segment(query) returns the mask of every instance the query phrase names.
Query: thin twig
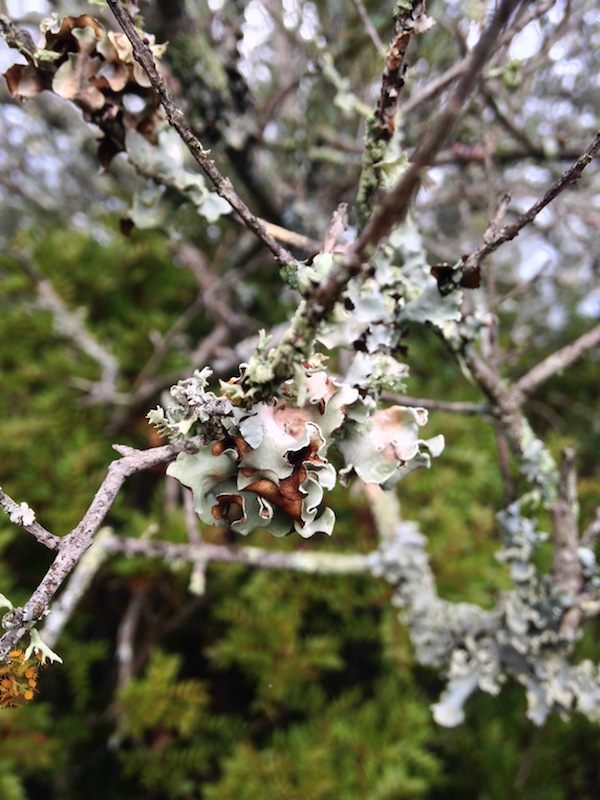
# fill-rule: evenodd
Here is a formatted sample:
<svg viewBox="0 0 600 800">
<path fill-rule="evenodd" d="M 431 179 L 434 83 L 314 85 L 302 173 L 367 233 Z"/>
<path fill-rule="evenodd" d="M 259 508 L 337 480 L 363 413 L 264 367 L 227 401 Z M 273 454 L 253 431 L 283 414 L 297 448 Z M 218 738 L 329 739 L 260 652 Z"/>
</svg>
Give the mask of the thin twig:
<svg viewBox="0 0 600 800">
<path fill-rule="evenodd" d="M 179 544 L 157 540 L 147 540 L 133 539 L 111 536 L 104 541 L 103 545 L 110 553 L 124 553 L 171 560 L 180 559 L 193 563 L 198 561 L 242 564 L 267 570 L 290 570 L 314 574 L 354 574 L 368 571 L 368 556 L 363 554 L 346 554 L 318 551 L 277 552 L 254 547 L 237 547 L 207 543 Z"/>
<path fill-rule="evenodd" d="M 0 506 L 12 520 L 33 536 L 39 542 L 51 550 L 58 550 L 62 541 L 61 537 L 56 536 L 44 528 L 41 524 L 36 521 L 30 524 L 23 524 L 22 518 L 23 514 L 23 508 L 13 500 L 0 488 Z"/>
<path fill-rule="evenodd" d="M 365 30 L 379 54 L 384 55 L 386 50 L 385 46 L 372 22 L 364 5 L 360 0 L 354 0 L 355 5 L 363 23 Z"/>
<path fill-rule="evenodd" d="M 419 93 L 416 93 L 399 106 L 399 111 L 405 117 L 423 103 L 431 99 L 445 89 L 447 85 L 451 83 L 457 78 L 465 73 L 469 66 L 470 60 L 468 56 L 465 56 L 436 78 L 431 80 Z"/>
<path fill-rule="evenodd" d="M 420 185 L 422 172 L 430 166 L 454 129 L 466 101 L 474 87 L 483 68 L 494 51 L 494 45 L 506 23 L 521 0 L 502 0 L 491 22 L 468 57 L 468 63 L 452 94 L 432 127 L 426 134 L 423 141 L 411 158 L 411 164 L 395 187 L 381 199 L 380 207 L 368 221 L 352 248 L 352 253 L 356 256 L 361 256 L 388 234 L 394 225 L 404 221 L 415 192 Z"/>
<path fill-rule="evenodd" d="M 94 536 L 112 505 L 125 480 L 135 473 L 168 463 L 187 447 L 182 443 L 167 445 L 143 451 L 120 447 L 117 449 L 124 455 L 120 459 L 111 463 L 106 477 L 81 521 L 68 535 L 60 539 L 57 556 L 45 575 L 24 606 L 13 610 L 9 620 L 5 621 L 6 632 L 0 639 L 0 662 L 4 659 L 9 651 L 13 649 L 18 641 L 46 614 L 51 601 L 66 578 L 75 568 L 84 552 L 90 547 Z"/>
<path fill-rule="evenodd" d="M 390 392 L 382 392 L 381 399 L 386 402 L 389 402 L 413 408 L 424 408 L 428 410 L 461 414 L 483 416 L 491 413 L 487 404 L 461 401 L 441 401 L 423 398 L 417 398 Z"/>
<path fill-rule="evenodd" d="M 90 548 L 82 555 L 70 576 L 64 589 L 57 600 L 52 604 L 50 613 L 41 632 L 42 639 L 49 647 L 53 648 L 80 601 L 92 582 L 98 571 L 107 558 L 108 554 L 102 543 L 111 533 L 110 528 L 106 527 L 98 531 Z"/>
<path fill-rule="evenodd" d="M 558 180 L 554 182 L 542 198 L 537 201 L 525 212 L 519 216 L 515 223 L 502 228 L 491 241 L 482 243 L 475 251 L 464 260 L 462 267 L 463 275 L 478 269 L 485 257 L 499 248 L 502 244 L 515 238 L 524 227 L 533 221 L 543 209 L 567 188 L 578 181 L 583 171 L 600 152 L 600 132 L 598 132 L 592 142 L 582 155 L 561 176 Z"/>
<path fill-rule="evenodd" d="M 142 587 L 134 590 L 126 610 L 120 622 L 117 634 L 117 641 L 116 652 L 118 667 L 117 687 L 122 690 L 130 681 L 134 674 L 134 657 L 135 653 L 134 644 L 135 636 L 148 591 L 148 587 Z"/>
<path fill-rule="evenodd" d="M 313 254 L 318 253 L 320 249 L 320 242 L 307 236 L 288 229 L 260 218 L 260 221 L 264 226 L 268 233 L 276 239 L 284 244 L 302 251 Z"/>
<path fill-rule="evenodd" d="M 535 388 L 558 372 L 563 370 L 587 352 L 600 344 L 600 325 L 598 325 L 568 345 L 553 353 L 538 364 L 522 377 L 516 384 L 515 389 L 525 395 L 531 393 Z"/>
<path fill-rule="evenodd" d="M 156 66 L 151 50 L 143 41 L 126 11 L 118 0 L 106 0 L 120 26 L 132 45 L 134 58 L 145 71 L 164 109 L 170 124 L 177 132 L 195 160 L 212 183 L 217 193 L 226 200 L 247 226 L 267 247 L 280 265 L 284 266 L 294 261 L 292 255 L 276 241 L 261 222 L 250 210 L 235 190 L 229 178 L 224 177 L 188 124 L 182 111 L 174 102 Z"/>
<path fill-rule="evenodd" d="M 81 314 L 68 309 L 48 278 L 41 274 L 32 262 L 24 255 L 11 250 L 8 253 L 31 279 L 35 283 L 39 299 L 39 307 L 52 313 L 57 334 L 70 340 L 73 344 L 97 363 L 101 370 L 101 377 L 99 381 L 90 384 L 90 393 L 94 400 L 113 401 L 117 395 L 117 385 L 120 371 L 118 361 L 106 346 L 99 342 L 86 326 Z"/>
</svg>

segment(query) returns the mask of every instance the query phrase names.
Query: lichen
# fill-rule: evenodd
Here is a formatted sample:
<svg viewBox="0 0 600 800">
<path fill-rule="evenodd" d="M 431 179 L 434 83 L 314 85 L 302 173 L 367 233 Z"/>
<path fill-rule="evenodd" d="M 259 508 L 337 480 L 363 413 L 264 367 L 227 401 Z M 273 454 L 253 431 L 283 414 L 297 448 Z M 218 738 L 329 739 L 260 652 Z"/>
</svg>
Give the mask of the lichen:
<svg viewBox="0 0 600 800">
<path fill-rule="evenodd" d="M 308 363 L 294 380 L 286 382 L 279 396 L 253 403 L 237 402 L 238 397 L 219 397 L 208 389 L 209 370 L 203 370 L 172 388 L 173 406 L 151 412 L 150 420 L 174 441 L 189 440 L 195 443 L 196 452 L 182 452 L 166 472 L 193 490 L 195 511 L 206 524 L 229 525 L 233 530 L 245 535 L 260 527 L 266 528 L 277 537 L 296 531 L 305 538 L 317 532 L 331 534 L 335 519 L 333 512 L 322 504 L 324 492 L 334 488 L 338 475 L 345 481 L 355 474 L 365 482 L 379 484 L 388 489 L 418 466 L 429 466 L 431 456 L 439 455 L 443 447 L 442 436 L 426 440 L 419 438 L 418 429 L 427 423 L 427 411 L 397 406 L 378 410 L 375 402 L 359 385 L 343 381 Z M 339 473 L 329 457 L 330 448 L 343 460 Z M 242 386 L 243 370 L 241 376 L 222 387 Z"/>
</svg>

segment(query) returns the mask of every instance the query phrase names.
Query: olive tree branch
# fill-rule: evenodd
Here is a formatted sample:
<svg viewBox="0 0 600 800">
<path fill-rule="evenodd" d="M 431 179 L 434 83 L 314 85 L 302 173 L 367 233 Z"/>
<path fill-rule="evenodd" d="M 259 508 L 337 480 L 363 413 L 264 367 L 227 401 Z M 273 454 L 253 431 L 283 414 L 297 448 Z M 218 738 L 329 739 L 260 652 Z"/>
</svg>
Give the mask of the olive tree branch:
<svg viewBox="0 0 600 800">
<path fill-rule="evenodd" d="M 183 112 L 174 102 L 158 70 L 150 49 L 143 41 L 126 11 L 118 0 L 106 0 L 120 26 L 132 45 L 134 58 L 145 71 L 164 109 L 170 124 L 177 132 L 195 160 L 212 183 L 218 195 L 226 200 L 247 226 L 266 246 L 273 254 L 276 260 L 281 266 L 285 266 L 293 261 L 293 257 L 266 229 L 264 225 L 250 210 L 235 190 L 230 180 L 221 173 L 207 151 L 193 132 L 186 120 Z"/>
</svg>

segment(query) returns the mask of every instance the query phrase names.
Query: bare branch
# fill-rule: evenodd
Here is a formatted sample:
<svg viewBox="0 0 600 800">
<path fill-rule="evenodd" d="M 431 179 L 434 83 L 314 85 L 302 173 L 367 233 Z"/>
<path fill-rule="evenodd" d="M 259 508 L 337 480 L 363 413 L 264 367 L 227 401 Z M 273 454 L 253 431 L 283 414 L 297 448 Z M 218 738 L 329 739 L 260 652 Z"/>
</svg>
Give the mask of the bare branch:
<svg viewBox="0 0 600 800">
<path fill-rule="evenodd" d="M 43 641 L 53 648 L 80 601 L 92 582 L 98 571 L 109 555 L 103 545 L 104 540 L 111 534 L 110 528 L 103 528 L 97 533 L 90 548 L 82 555 L 69 578 L 67 585 L 58 598 L 52 605 L 51 612 L 46 621 L 41 634 Z"/>
<path fill-rule="evenodd" d="M 31 261 L 23 255 L 10 250 L 9 254 L 35 283 L 39 298 L 39 307 L 50 311 L 54 318 L 54 326 L 57 334 L 70 340 L 74 345 L 98 364 L 101 369 L 101 377 L 98 382 L 90 384 L 89 390 L 93 399 L 114 401 L 117 394 L 117 385 L 119 374 L 119 364 L 116 358 L 105 345 L 99 342 L 86 326 L 82 314 L 68 309 L 62 299 L 57 293 L 49 279 L 42 275 Z"/>
<path fill-rule="evenodd" d="M 523 458 L 523 441 L 525 432 L 529 430 L 529 425 L 521 410 L 520 396 L 507 387 L 496 370 L 489 366 L 485 360 L 468 347 L 462 354 L 465 363 L 477 383 L 490 402 L 490 409 L 498 419 L 507 438 L 509 445 L 519 460 Z"/>
<path fill-rule="evenodd" d="M 126 611 L 121 620 L 117 635 L 116 653 L 118 664 L 118 671 L 117 686 L 122 690 L 130 681 L 134 674 L 134 640 L 148 590 L 145 586 L 134 590 Z"/>
<path fill-rule="evenodd" d="M 368 13 L 363 3 L 359 0 L 354 0 L 355 5 L 363 23 L 366 32 L 373 43 L 377 51 L 381 54 L 385 54 L 386 48 L 370 18 Z"/>
<path fill-rule="evenodd" d="M 595 546 L 596 541 L 600 535 L 600 507 L 596 511 L 595 517 L 582 534 L 581 539 L 581 546 L 591 548 Z"/>
<path fill-rule="evenodd" d="M 9 516 L 14 523 L 20 525 L 39 542 L 51 550 L 57 550 L 60 546 L 62 541 L 61 537 L 56 536 L 45 529 L 41 524 L 36 521 L 30 524 L 23 524 L 23 505 L 17 503 L 13 500 L 0 488 L 0 506 Z"/>
<path fill-rule="evenodd" d="M 443 412 L 482 416 L 490 414 L 490 410 L 487 404 L 458 401 L 441 401 L 423 398 L 416 398 L 390 392 L 382 392 L 382 400 L 393 403 L 405 406 Z"/>
<path fill-rule="evenodd" d="M 106 0 L 120 26 L 132 45 L 134 57 L 146 73 L 166 113 L 169 123 L 177 132 L 195 160 L 212 183 L 217 193 L 226 200 L 247 226 L 267 247 L 282 267 L 294 261 L 292 255 L 276 241 L 263 224 L 251 211 L 234 189 L 230 179 L 223 176 L 206 150 L 190 128 L 181 109 L 175 104 L 156 66 L 151 50 L 142 40 L 127 12 L 118 0 Z"/>
<path fill-rule="evenodd" d="M 413 154 L 410 165 L 396 186 L 381 199 L 380 207 L 369 220 L 352 248 L 353 253 L 359 256 L 387 236 L 394 225 L 404 220 L 410 206 L 414 194 L 420 185 L 422 172 L 430 166 L 454 129 L 466 101 L 474 87 L 484 66 L 493 53 L 495 42 L 521 0 L 502 0 L 489 26 L 484 32 L 468 58 L 468 63 L 452 94 L 432 127 L 426 134 L 422 143 Z"/>
<path fill-rule="evenodd" d="M 13 611 L 9 620 L 6 633 L 0 638 L 0 662 L 19 640 L 45 614 L 52 599 L 69 574 L 74 570 L 82 555 L 91 545 L 94 535 L 104 520 L 126 478 L 136 473 L 171 461 L 186 448 L 185 443 L 159 447 L 144 451 L 138 451 L 128 448 L 125 455 L 120 459 L 111 463 L 106 477 L 96 494 L 89 508 L 80 523 L 66 536 L 60 539 L 57 556 L 40 583 L 24 606 Z"/>
<path fill-rule="evenodd" d="M 538 214 L 564 190 L 578 181 L 583 171 L 600 152 L 600 132 L 598 132 L 593 141 L 587 149 L 563 175 L 556 181 L 552 185 L 540 200 L 536 201 L 528 210 L 519 216 L 516 222 L 510 225 L 503 227 L 491 241 L 482 243 L 475 251 L 464 260 L 462 270 L 464 274 L 471 272 L 478 268 L 486 256 L 499 248 L 502 244 L 515 238 L 521 230 L 535 219 Z"/>
<path fill-rule="evenodd" d="M 418 93 L 416 93 L 406 101 L 400 105 L 399 110 L 402 115 L 406 116 L 423 103 L 431 99 L 445 89 L 447 85 L 451 83 L 457 78 L 465 73 L 469 66 L 470 60 L 467 55 L 436 78 L 432 80 Z"/>
<path fill-rule="evenodd" d="M 530 393 L 542 383 L 567 367 L 587 352 L 600 344 L 600 324 L 568 345 L 553 353 L 520 378 L 516 384 L 515 389 L 525 395 Z"/>
<path fill-rule="evenodd" d="M 320 243 L 316 240 L 304 235 L 267 221 L 263 219 L 259 219 L 269 234 L 282 243 L 308 253 L 317 253 L 320 249 Z"/>
<path fill-rule="evenodd" d="M 110 553 L 125 553 L 165 559 L 182 559 L 191 563 L 199 561 L 206 563 L 216 562 L 242 564 L 263 569 L 278 570 L 282 569 L 314 574 L 354 574 L 368 571 L 368 556 L 361 554 L 343 554 L 319 551 L 276 552 L 254 547 L 237 547 L 205 543 L 178 544 L 157 540 L 148 540 L 132 539 L 111 536 L 104 541 L 103 545 Z"/>
</svg>

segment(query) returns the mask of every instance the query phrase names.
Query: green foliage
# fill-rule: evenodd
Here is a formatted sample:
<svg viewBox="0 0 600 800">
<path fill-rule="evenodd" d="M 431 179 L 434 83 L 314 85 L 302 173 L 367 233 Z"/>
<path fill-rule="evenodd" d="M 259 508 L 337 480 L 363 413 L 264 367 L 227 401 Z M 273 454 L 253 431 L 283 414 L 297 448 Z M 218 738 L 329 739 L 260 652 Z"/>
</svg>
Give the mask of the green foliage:
<svg viewBox="0 0 600 800">
<path fill-rule="evenodd" d="M 244 800 L 259 797 L 307 797 L 323 800 L 333 797 L 348 800 L 371 797 L 381 800 L 399 800 L 425 797 L 438 779 L 441 767 L 439 760 L 428 749 L 429 723 L 422 714 L 423 709 L 404 690 L 396 675 L 388 674 L 386 678 L 370 685 L 368 698 L 358 690 L 345 693 L 329 700 L 321 713 L 313 713 L 309 722 L 290 725 L 289 729 L 276 731 L 267 746 L 260 749 L 245 741 L 237 745 L 232 755 L 225 759 L 223 777 L 205 792 L 206 800 Z"/>
<path fill-rule="evenodd" d="M 27 709 L 21 708 L 0 715 L 0 795 L 3 800 L 28 800 L 27 783 L 33 779 L 46 781 L 50 778 L 55 767 L 55 759 L 59 751 L 58 741 L 54 738 L 52 728 L 52 713 L 50 704 L 39 702 Z"/>
<path fill-rule="evenodd" d="M 156 649 L 143 676 L 133 680 L 118 693 L 115 706 L 119 744 L 119 756 L 126 775 L 133 776 L 149 797 L 185 798 L 197 793 L 204 779 L 212 773 L 222 753 L 229 749 L 236 732 L 236 726 L 232 719 L 225 720 L 208 713 L 209 697 L 205 684 L 195 679 L 177 680 L 182 657 L 162 653 Z"/>
</svg>

